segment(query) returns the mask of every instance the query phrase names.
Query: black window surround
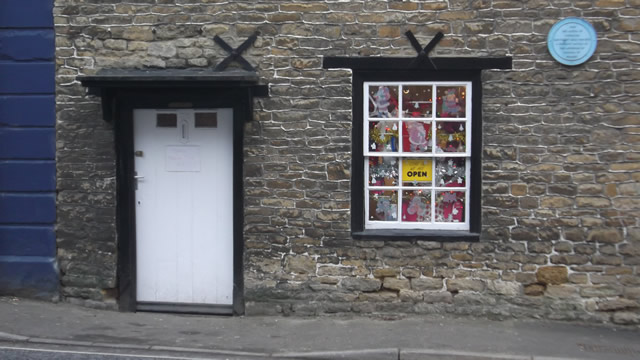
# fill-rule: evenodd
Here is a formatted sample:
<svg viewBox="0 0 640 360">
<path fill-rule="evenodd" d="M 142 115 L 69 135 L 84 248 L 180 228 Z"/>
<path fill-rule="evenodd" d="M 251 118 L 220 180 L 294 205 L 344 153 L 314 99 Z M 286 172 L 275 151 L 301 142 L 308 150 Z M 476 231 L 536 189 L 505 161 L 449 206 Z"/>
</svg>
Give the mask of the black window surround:
<svg viewBox="0 0 640 360">
<path fill-rule="evenodd" d="M 479 241 L 481 226 L 481 186 L 482 124 L 482 94 L 481 69 L 512 69 L 512 57 L 488 58 L 431 58 L 425 62 L 417 64 L 412 58 L 371 58 L 333 57 L 324 59 L 323 68 L 347 68 L 353 70 L 352 95 L 352 156 L 351 179 L 351 231 L 353 239 L 374 240 L 418 240 L 448 242 L 457 241 Z M 473 119 L 472 125 L 471 166 L 469 204 L 469 231 L 449 230 L 405 229 L 365 229 L 364 192 L 364 164 L 365 158 L 363 152 L 363 83 L 368 82 L 401 82 L 404 81 L 470 81 L 472 89 L 471 115 Z"/>
</svg>

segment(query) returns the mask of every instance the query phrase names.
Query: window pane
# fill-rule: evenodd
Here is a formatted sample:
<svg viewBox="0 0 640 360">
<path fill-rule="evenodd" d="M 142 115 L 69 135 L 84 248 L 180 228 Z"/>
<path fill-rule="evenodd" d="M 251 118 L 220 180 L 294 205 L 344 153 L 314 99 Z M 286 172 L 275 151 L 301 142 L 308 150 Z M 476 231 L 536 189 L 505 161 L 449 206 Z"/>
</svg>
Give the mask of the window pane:
<svg viewBox="0 0 640 360">
<path fill-rule="evenodd" d="M 407 222 L 431 222 L 431 191 L 427 190 L 415 190 L 413 191 L 403 191 L 402 221 Z"/>
<path fill-rule="evenodd" d="M 466 152 L 466 123 L 462 122 L 442 122 L 437 122 L 436 137 L 436 142 L 437 152 Z"/>
<path fill-rule="evenodd" d="M 398 117 L 398 86 L 370 86 L 369 89 L 368 99 L 369 107 L 369 117 L 374 118 L 379 118 Z"/>
<path fill-rule="evenodd" d="M 431 117 L 432 111 L 432 86 L 414 86 L 402 85 L 402 102 L 403 104 L 402 109 L 403 113 L 402 116 L 406 118 L 427 117 Z"/>
<path fill-rule="evenodd" d="M 402 178 L 403 186 L 431 186 L 432 182 L 432 158 L 406 158 L 402 160 Z"/>
<path fill-rule="evenodd" d="M 217 114 L 216 112 L 212 112 L 210 113 L 195 113 L 195 127 L 198 128 L 217 128 Z"/>
<path fill-rule="evenodd" d="M 398 136 L 399 132 L 398 123 L 393 121 L 381 121 L 377 122 L 369 122 L 369 151 L 374 152 L 397 152 L 399 144 L 398 141 Z"/>
<path fill-rule="evenodd" d="M 435 213 L 437 222 L 445 222 L 452 223 L 465 221 L 464 215 L 465 213 L 465 191 L 438 191 L 436 194 L 436 208 Z"/>
<path fill-rule="evenodd" d="M 465 107 L 466 103 L 466 90 L 464 86 L 437 86 L 437 97 L 436 116 L 444 118 L 464 118 L 466 115 L 466 111 Z"/>
<path fill-rule="evenodd" d="M 161 113 L 157 114 L 156 122 L 156 126 L 159 127 L 167 127 L 176 128 L 177 126 L 177 114 L 164 114 Z"/>
<path fill-rule="evenodd" d="M 369 186 L 396 186 L 398 183 L 398 159 L 394 157 L 369 157 Z"/>
<path fill-rule="evenodd" d="M 378 191 L 369 191 L 369 219 L 373 221 L 397 221 L 398 207 L 398 200 L 397 191 L 393 190 Z"/>
<path fill-rule="evenodd" d="M 466 177 L 466 173 L 465 168 L 466 158 L 457 157 L 455 158 L 436 158 L 436 186 L 441 187 L 465 187 L 466 183 L 465 179 Z"/>
<path fill-rule="evenodd" d="M 405 121 L 403 124 L 403 132 L 402 136 L 403 140 L 403 152 L 431 152 L 432 142 L 431 122 L 413 121 Z"/>
</svg>

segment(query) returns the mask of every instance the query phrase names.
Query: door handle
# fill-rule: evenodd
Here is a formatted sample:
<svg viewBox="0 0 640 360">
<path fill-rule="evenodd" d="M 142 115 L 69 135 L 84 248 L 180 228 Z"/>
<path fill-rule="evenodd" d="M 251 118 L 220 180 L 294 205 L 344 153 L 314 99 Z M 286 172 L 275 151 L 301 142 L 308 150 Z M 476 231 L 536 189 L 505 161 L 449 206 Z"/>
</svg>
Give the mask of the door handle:
<svg viewBox="0 0 640 360">
<path fill-rule="evenodd" d="M 135 175 L 133 176 L 134 182 L 134 190 L 138 190 L 138 186 L 139 180 L 145 179 L 144 178 L 144 176 L 140 175 Z"/>
</svg>

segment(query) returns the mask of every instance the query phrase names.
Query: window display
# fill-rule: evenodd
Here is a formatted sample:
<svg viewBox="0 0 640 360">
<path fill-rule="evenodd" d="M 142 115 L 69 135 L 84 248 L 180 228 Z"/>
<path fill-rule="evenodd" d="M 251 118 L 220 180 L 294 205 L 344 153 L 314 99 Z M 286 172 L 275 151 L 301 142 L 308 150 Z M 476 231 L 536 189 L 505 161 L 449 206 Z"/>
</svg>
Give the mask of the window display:
<svg viewBox="0 0 640 360">
<path fill-rule="evenodd" d="M 469 193 L 470 129 L 471 84 L 467 82 L 404 82 L 400 83 L 382 82 L 364 82 L 365 104 L 363 124 L 365 167 L 365 228 L 397 229 L 453 229 L 468 230 L 468 211 L 466 207 Z"/>
</svg>

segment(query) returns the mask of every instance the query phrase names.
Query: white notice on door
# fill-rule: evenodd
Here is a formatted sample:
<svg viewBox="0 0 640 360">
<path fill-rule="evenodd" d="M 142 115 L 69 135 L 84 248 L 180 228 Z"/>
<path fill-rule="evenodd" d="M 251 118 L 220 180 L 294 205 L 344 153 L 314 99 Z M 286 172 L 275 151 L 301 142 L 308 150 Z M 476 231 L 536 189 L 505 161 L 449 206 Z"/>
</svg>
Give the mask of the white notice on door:
<svg viewBox="0 0 640 360">
<path fill-rule="evenodd" d="M 200 146 L 166 146 L 165 167 L 166 171 L 173 172 L 200 172 Z"/>
</svg>

